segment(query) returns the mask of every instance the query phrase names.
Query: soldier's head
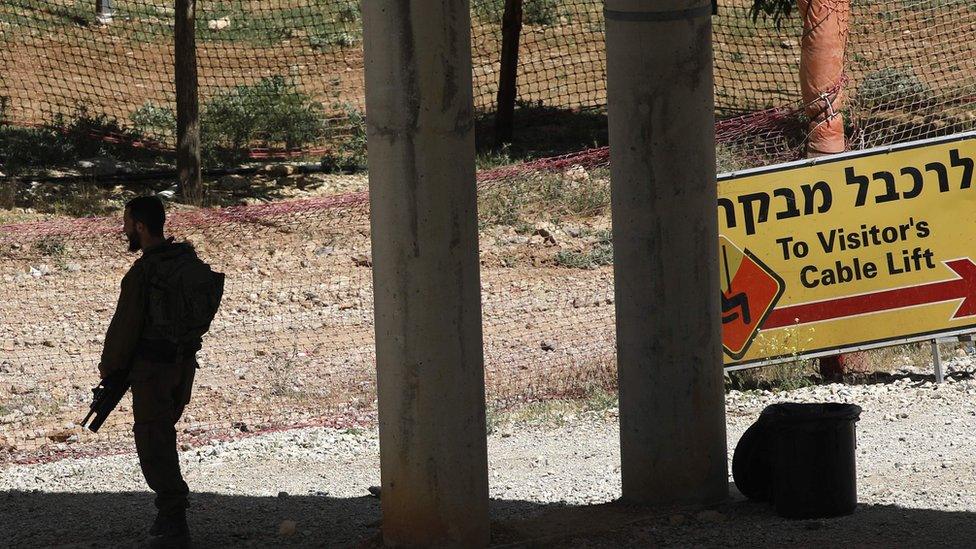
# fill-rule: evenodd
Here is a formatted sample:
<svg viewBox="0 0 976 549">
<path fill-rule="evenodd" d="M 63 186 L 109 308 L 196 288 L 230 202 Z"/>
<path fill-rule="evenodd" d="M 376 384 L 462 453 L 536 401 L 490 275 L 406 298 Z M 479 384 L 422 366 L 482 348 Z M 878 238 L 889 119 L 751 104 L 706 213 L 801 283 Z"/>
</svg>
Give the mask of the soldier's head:
<svg viewBox="0 0 976 549">
<path fill-rule="evenodd" d="M 148 243 L 164 239 L 165 210 L 161 200 L 154 196 L 143 196 L 132 199 L 126 204 L 124 212 L 124 222 L 123 229 L 129 242 L 129 251 L 135 252 L 141 249 Z"/>
</svg>

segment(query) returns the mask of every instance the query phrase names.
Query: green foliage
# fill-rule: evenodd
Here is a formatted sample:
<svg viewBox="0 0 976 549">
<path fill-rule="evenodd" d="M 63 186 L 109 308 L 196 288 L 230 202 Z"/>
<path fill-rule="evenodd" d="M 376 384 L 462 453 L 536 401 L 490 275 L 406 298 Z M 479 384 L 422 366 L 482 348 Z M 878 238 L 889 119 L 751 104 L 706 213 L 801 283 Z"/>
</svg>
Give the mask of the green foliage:
<svg viewBox="0 0 976 549">
<path fill-rule="evenodd" d="M 871 109 L 888 109 L 907 106 L 913 104 L 923 104 L 928 101 L 929 89 L 910 68 L 906 69 L 887 67 L 868 74 L 858 87 L 856 97 L 861 106 Z"/>
<path fill-rule="evenodd" d="M 355 106 L 349 103 L 340 103 L 334 107 L 344 114 L 346 127 L 341 135 L 337 136 L 339 140 L 334 149 L 321 158 L 323 167 L 330 170 L 351 173 L 365 169 L 367 162 L 367 139 L 365 115 Z"/>
<path fill-rule="evenodd" d="M 75 155 L 82 157 L 96 156 L 104 154 L 104 145 L 101 139 L 93 139 L 93 136 L 115 135 L 120 136 L 131 135 L 113 118 L 103 113 L 91 114 L 86 104 L 81 103 L 76 106 L 75 112 L 70 118 L 59 112 L 54 118 L 53 127 L 64 129 L 67 140 Z"/>
<path fill-rule="evenodd" d="M 612 236 L 610 231 L 599 231 L 596 235 L 596 241 L 589 250 L 563 250 L 557 253 L 555 260 L 557 264 L 570 268 L 583 269 L 592 269 L 601 266 L 611 265 L 613 262 L 613 255 Z"/>
<path fill-rule="evenodd" d="M 812 361 L 804 360 L 777 365 L 734 371 L 726 373 L 726 389 L 744 391 L 751 390 L 788 391 L 810 386 L 814 384 L 815 369 Z"/>
<path fill-rule="evenodd" d="M 324 110 L 322 105 L 300 91 L 294 83 L 281 76 L 264 77 L 255 84 L 237 86 L 213 97 L 205 106 L 201 118 L 202 145 L 211 157 L 216 150 L 239 155 L 252 144 L 260 143 L 268 147 L 283 144 L 288 150 L 296 150 L 321 138 L 325 134 Z"/>
<path fill-rule="evenodd" d="M 597 385 L 591 385 L 585 389 L 586 400 L 585 403 L 585 409 L 589 411 L 605 411 L 619 406 L 619 400 L 617 392 L 613 391 L 609 391 L 604 387 Z"/>
<path fill-rule="evenodd" d="M 543 202 L 550 204 L 549 210 L 553 218 L 557 220 L 563 217 L 591 216 L 602 214 L 610 207 L 610 186 L 609 177 L 595 177 L 604 174 L 605 170 L 591 174 L 587 172 L 576 172 L 586 174 L 585 178 L 580 179 L 571 177 L 569 173 L 543 178 L 540 186 L 540 190 Z"/>
<path fill-rule="evenodd" d="M 733 150 L 721 144 L 716 144 L 716 169 L 718 174 L 730 172 L 745 168 L 746 166 Z"/>
<path fill-rule="evenodd" d="M 44 128 L 24 128 L 0 123 L 0 162 L 8 176 L 29 168 L 71 163 L 84 158 L 97 157 L 129 158 L 133 159 L 159 155 L 151 151 L 137 150 L 123 143 L 111 143 L 99 138 L 108 135 L 129 138 L 141 138 L 137 131 L 124 129 L 115 119 L 104 114 L 93 115 L 85 104 L 78 104 L 73 114 L 58 113 Z"/>
<path fill-rule="evenodd" d="M 560 0 L 524 0 L 523 7 L 523 25 L 548 26 L 558 23 L 561 14 L 560 5 Z M 471 6 L 474 17 L 484 23 L 501 24 L 504 13 L 504 0 L 473 0 Z"/>
<path fill-rule="evenodd" d="M 67 250 L 65 242 L 61 237 L 52 235 L 43 237 L 38 240 L 32 245 L 33 249 L 43 256 L 57 258 L 65 256 Z"/>
<path fill-rule="evenodd" d="M 753 4 L 749 11 L 753 21 L 756 22 L 761 15 L 764 18 L 771 18 L 777 29 L 781 27 L 783 21 L 788 19 L 791 16 L 795 0 L 753 0 Z"/>
<path fill-rule="evenodd" d="M 13 178 L 0 178 L 0 209 L 8 210 L 12 209 L 16 206 L 17 198 L 17 181 Z M 2 224 L 3 220 L 0 220 L 0 224 Z"/>
<path fill-rule="evenodd" d="M 490 225 L 500 225 L 513 226 L 519 224 L 522 219 L 523 210 L 529 205 L 528 187 L 524 181 L 514 180 L 506 183 L 489 186 L 479 193 L 479 213 L 480 223 L 482 227 Z"/>
<path fill-rule="evenodd" d="M 176 117 L 173 111 L 167 108 L 159 106 L 148 101 L 130 114 L 133 130 L 144 136 L 157 141 L 163 142 L 175 139 L 176 131 Z"/>
<path fill-rule="evenodd" d="M 79 0 L 56 2 L 25 2 L 24 0 L 14 1 L 8 0 L 0 3 L 0 22 L 14 27 L 21 27 L 34 30 L 52 30 L 72 26 L 88 27 L 95 19 L 94 1 Z M 43 9 L 39 9 L 39 5 L 43 5 Z"/>
<path fill-rule="evenodd" d="M 332 47 L 350 47 L 362 42 L 362 28 L 360 8 L 358 1 L 352 0 L 342 0 L 342 1 L 330 4 L 335 10 L 322 27 L 315 27 L 314 34 L 309 36 L 309 42 L 313 49 L 328 49 Z"/>
<path fill-rule="evenodd" d="M 472 0 L 471 4 L 471 8 L 474 18 L 484 23 L 501 25 L 504 12 L 504 0 Z"/>
<path fill-rule="evenodd" d="M 905 8 L 914 11 L 943 10 L 955 8 L 969 8 L 971 11 L 976 10 L 976 4 L 973 4 L 971 0 L 900 0 L 900 4 Z"/>
<path fill-rule="evenodd" d="M 516 163 L 518 161 L 512 158 L 510 148 L 510 144 L 506 143 L 499 148 L 491 149 L 479 152 L 476 157 L 476 169 L 479 170 L 491 169 Z"/>
<path fill-rule="evenodd" d="M 523 23 L 529 25 L 546 26 L 553 25 L 558 22 L 560 17 L 559 0 L 525 0 L 523 7 Z"/>
</svg>

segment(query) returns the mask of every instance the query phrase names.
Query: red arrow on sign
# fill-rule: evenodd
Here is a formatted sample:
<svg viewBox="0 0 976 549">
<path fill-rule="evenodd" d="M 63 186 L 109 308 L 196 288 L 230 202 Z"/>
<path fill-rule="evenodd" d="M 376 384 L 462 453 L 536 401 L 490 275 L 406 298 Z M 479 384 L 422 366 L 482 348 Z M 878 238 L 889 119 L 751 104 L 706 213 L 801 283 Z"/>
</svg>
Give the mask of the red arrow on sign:
<svg viewBox="0 0 976 549">
<path fill-rule="evenodd" d="M 976 315 L 976 265 L 968 257 L 943 262 L 959 276 L 954 279 L 820 301 L 798 304 L 774 309 L 763 324 L 762 329 L 773 329 L 793 325 L 799 325 L 823 321 L 962 299 L 963 301 L 950 318 L 954 319 Z"/>
</svg>

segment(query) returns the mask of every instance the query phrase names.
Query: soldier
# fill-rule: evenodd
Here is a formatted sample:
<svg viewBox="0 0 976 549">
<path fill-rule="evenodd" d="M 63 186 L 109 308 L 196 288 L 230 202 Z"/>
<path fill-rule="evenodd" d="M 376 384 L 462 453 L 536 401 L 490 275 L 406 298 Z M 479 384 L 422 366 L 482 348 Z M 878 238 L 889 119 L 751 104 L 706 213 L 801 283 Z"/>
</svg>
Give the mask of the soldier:
<svg viewBox="0 0 976 549">
<path fill-rule="evenodd" d="M 106 335 L 99 371 L 102 378 L 123 370 L 129 370 L 133 402 L 134 436 L 141 468 L 148 485 L 156 493 L 155 504 L 159 512 L 150 530 L 154 544 L 183 545 L 189 543 L 189 531 L 186 521 L 188 487 L 180 473 L 175 426 L 189 400 L 197 364 L 195 354 L 201 349 L 201 336 L 206 332 L 219 304 L 224 276 L 213 272 L 199 259 L 190 243 L 174 243 L 173 239 L 164 237 L 165 210 L 158 197 L 138 197 L 127 203 L 124 213 L 124 232 L 128 240 L 130 252 L 143 251 L 122 280 L 120 299 Z M 187 285 L 188 272 L 214 284 Z M 204 305 L 198 309 L 183 305 L 187 300 Z M 192 328 L 194 312 L 200 317 Z"/>
</svg>

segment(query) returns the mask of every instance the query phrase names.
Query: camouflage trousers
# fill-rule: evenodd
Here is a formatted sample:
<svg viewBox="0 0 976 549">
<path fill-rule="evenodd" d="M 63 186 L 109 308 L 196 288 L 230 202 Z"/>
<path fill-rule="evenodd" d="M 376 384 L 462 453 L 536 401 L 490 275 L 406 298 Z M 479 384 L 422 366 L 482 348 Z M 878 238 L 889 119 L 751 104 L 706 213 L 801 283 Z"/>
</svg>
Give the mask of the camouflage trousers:
<svg viewBox="0 0 976 549">
<path fill-rule="evenodd" d="M 195 359 L 174 363 L 156 362 L 139 358 L 135 361 L 130 375 L 133 406 L 135 443 L 141 468 L 148 485 L 156 494 L 155 505 L 162 514 L 175 514 L 183 512 L 187 507 L 188 487 L 182 476 L 179 464 L 175 426 L 190 398 L 193 381 L 197 364 Z"/>
</svg>

